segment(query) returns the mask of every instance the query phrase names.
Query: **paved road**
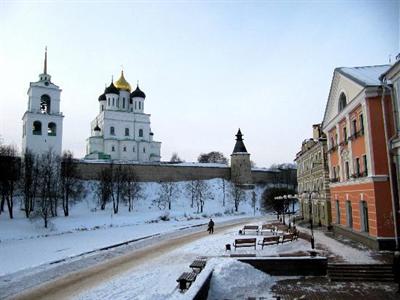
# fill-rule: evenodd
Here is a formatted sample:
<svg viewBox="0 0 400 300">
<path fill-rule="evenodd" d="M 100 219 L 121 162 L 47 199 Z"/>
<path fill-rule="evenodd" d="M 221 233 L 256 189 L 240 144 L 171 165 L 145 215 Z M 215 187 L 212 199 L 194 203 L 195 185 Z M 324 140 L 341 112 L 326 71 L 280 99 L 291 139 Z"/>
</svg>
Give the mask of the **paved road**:
<svg viewBox="0 0 400 300">
<path fill-rule="evenodd" d="M 154 238 L 154 241 L 149 245 L 145 243 L 141 245 L 135 243 L 126 247 L 105 253 L 82 258 L 78 260 L 58 266 L 58 270 L 50 272 L 44 270 L 38 274 L 33 274 L 27 275 L 27 279 L 23 276 L 6 286 L 0 286 L 1 290 L 8 290 L 9 294 L 3 296 L 15 299 L 70 299 L 84 291 L 94 287 L 126 271 L 144 263 L 161 255 L 176 249 L 207 235 L 205 227 L 201 227 L 189 232 L 178 232 Z M 216 231 L 229 229 L 236 226 L 256 221 L 253 217 L 244 219 L 234 220 L 215 227 Z M 53 273 L 55 277 L 46 279 L 46 276 L 52 276 Z M 21 291 L 25 285 L 26 289 L 22 292 Z M 31 286 L 25 284 L 31 282 Z M 44 277 L 41 281 L 40 276 Z M 17 291 L 21 293 L 16 294 Z"/>
</svg>

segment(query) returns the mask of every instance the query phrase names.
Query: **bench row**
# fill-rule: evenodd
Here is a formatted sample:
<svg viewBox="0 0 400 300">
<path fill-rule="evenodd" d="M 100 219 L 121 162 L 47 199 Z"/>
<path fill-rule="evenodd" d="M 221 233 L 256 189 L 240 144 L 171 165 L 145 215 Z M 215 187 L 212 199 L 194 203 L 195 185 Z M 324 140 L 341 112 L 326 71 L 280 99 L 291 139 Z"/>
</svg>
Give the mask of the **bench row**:
<svg viewBox="0 0 400 300">
<path fill-rule="evenodd" d="M 258 245 L 262 245 L 262 250 L 264 246 L 273 245 L 279 244 L 281 242 L 282 244 L 286 242 L 290 242 L 298 239 L 298 235 L 293 233 L 288 233 L 290 234 L 285 234 L 281 236 L 277 235 L 278 236 L 273 236 L 265 237 L 261 240 L 259 241 Z M 257 242 L 257 238 L 243 238 L 241 239 L 235 239 L 235 241 L 232 245 L 236 248 L 234 249 L 241 247 L 254 247 L 255 250 L 256 248 Z"/>
</svg>

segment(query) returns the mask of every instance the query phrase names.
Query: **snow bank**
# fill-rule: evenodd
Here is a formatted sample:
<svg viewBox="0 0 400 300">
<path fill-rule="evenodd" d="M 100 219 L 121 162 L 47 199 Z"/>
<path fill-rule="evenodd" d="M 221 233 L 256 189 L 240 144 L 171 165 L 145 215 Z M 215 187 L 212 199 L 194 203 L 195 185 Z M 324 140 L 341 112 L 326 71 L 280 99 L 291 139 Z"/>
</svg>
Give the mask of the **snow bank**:
<svg viewBox="0 0 400 300">
<path fill-rule="evenodd" d="M 247 299 L 253 297 L 258 299 L 263 297 L 267 298 L 271 298 L 272 294 L 270 293 L 270 289 L 275 282 L 273 277 L 254 268 L 248 264 L 240 262 L 234 259 L 225 259 L 221 261 L 221 263 L 216 265 L 212 276 L 208 298 L 209 300 L 218 299 Z"/>
</svg>

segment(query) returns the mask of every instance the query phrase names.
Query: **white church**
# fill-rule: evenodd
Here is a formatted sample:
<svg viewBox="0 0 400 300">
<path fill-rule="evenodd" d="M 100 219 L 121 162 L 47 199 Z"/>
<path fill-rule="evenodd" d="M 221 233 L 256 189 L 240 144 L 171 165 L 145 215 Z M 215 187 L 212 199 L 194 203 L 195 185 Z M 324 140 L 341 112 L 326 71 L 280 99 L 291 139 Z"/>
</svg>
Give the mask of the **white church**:
<svg viewBox="0 0 400 300">
<path fill-rule="evenodd" d="M 121 77 L 115 82 L 111 81 L 111 83 L 99 97 L 99 112 L 95 119 L 91 122 L 91 136 L 87 139 L 86 154 L 85 159 L 107 159 L 140 162 L 160 162 L 160 154 L 161 142 L 153 141 L 153 133 L 150 126 L 150 115 L 144 112 L 146 94 L 138 88 L 139 86 L 131 93 L 131 87 L 124 77 L 123 71 L 121 71 Z"/>
</svg>

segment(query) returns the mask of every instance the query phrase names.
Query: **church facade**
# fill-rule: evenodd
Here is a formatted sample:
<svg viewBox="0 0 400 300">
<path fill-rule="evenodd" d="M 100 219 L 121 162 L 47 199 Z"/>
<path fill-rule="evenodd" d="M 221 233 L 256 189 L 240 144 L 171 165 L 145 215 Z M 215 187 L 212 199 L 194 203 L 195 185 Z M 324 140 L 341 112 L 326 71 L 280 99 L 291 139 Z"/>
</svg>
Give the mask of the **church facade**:
<svg viewBox="0 0 400 300">
<path fill-rule="evenodd" d="M 60 99 L 61 89 L 51 81 L 51 77 L 47 72 L 47 50 L 46 48 L 43 73 L 39 75 L 39 81 L 35 82 L 31 82 L 28 92 L 28 107 L 22 118 L 23 122 L 22 151 L 23 156 L 28 151 L 36 155 L 41 155 L 51 150 L 55 155 L 60 156 L 62 151 L 62 147 L 63 115 L 60 111 Z"/>
<path fill-rule="evenodd" d="M 140 162 L 159 162 L 161 158 L 160 153 L 161 143 L 153 140 L 154 135 L 150 126 L 150 115 L 144 112 L 146 94 L 139 89 L 139 85 L 132 93 L 130 84 L 126 80 L 122 70 L 121 75 L 117 81 L 111 83 L 99 97 L 99 112 L 95 119 L 91 122 L 91 135 L 87 140 L 85 159 L 107 159 Z"/>
</svg>

